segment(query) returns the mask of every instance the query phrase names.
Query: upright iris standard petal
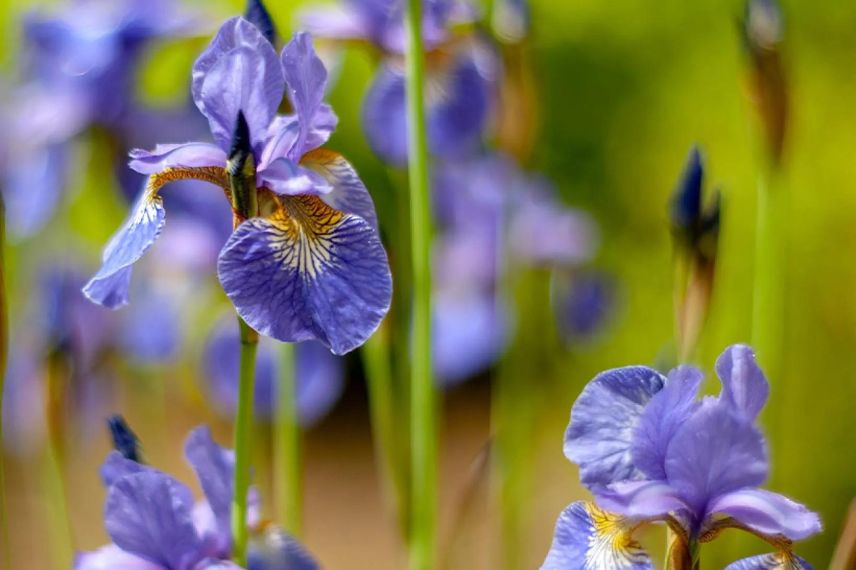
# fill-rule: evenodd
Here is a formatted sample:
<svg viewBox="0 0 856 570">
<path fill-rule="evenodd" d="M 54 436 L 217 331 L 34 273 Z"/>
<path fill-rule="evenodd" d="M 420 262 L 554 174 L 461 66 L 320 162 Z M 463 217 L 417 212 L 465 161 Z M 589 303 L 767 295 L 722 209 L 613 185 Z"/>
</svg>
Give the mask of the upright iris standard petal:
<svg viewBox="0 0 856 570">
<path fill-rule="evenodd" d="M 603 372 L 588 384 L 572 407 L 570 423 L 565 434 L 564 452 L 566 456 L 580 467 L 581 480 L 588 487 L 607 485 L 614 482 L 638 478 L 639 473 L 632 460 L 631 449 L 633 435 L 646 405 L 656 393 L 663 388 L 665 378 L 655 370 L 642 366 L 631 366 Z"/>
<path fill-rule="evenodd" d="M 189 492 L 177 481 L 159 472 L 142 472 L 122 478 L 110 488 L 105 509 L 105 526 L 113 542 L 121 549 L 167 568 L 189 568 L 198 561 L 200 547 L 199 538 L 190 518 L 190 504 L 185 502 Z"/>
<path fill-rule="evenodd" d="M 260 154 L 268 128 L 281 102 L 284 86 L 281 64 L 273 47 L 256 26 L 242 18 L 233 18 L 225 23 L 211 43 L 194 64 L 192 86 L 194 101 L 201 112 L 208 118 L 211 131 L 218 145 L 225 151 L 229 149 L 239 110 L 243 112 L 248 123 L 253 150 Z"/>
<path fill-rule="evenodd" d="M 147 191 L 143 193 L 130 217 L 114 236 L 105 249 L 101 268 L 84 287 L 83 292 L 92 301 L 110 308 L 116 308 L 127 304 L 131 271 L 131 267 L 153 244 L 163 228 L 165 216 L 161 198 Z"/>
<path fill-rule="evenodd" d="M 327 82 L 327 72 L 322 62 L 316 54 L 309 33 L 296 33 L 282 51 L 282 65 L 290 99 L 297 115 L 299 131 L 297 139 L 287 155 L 292 160 L 297 160 L 309 150 L 313 150 L 308 144 L 315 120 L 321 108 Z"/>
<path fill-rule="evenodd" d="M 230 523 L 231 503 L 233 491 L 234 453 L 219 446 L 213 441 L 209 428 L 203 426 L 195 429 L 189 435 L 185 444 L 185 456 L 193 467 L 215 519 L 219 537 L 230 537 Z M 228 545 L 218 545 L 222 547 Z"/>
<path fill-rule="evenodd" d="M 461 50 L 451 55 L 450 59 L 428 69 L 426 97 L 426 115 L 429 151 L 436 156 L 458 156 L 476 147 L 488 116 L 492 80 L 476 48 Z M 407 133 L 405 99 L 405 79 L 403 70 L 391 63 L 386 63 L 378 72 L 364 101 L 363 112 L 363 124 L 370 146 L 381 158 L 392 164 L 405 164 L 407 160 Z"/>
<path fill-rule="evenodd" d="M 757 364 L 753 350 L 747 345 L 735 345 L 728 348 L 718 359 L 716 363 L 716 371 L 722 383 L 721 399 L 749 421 L 753 421 L 758 415 L 766 402 L 769 392 L 769 386 L 763 372 Z"/>
<path fill-rule="evenodd" d="M 688 366 L 681 366 L 671 372 L 668 376 L 665 387 L 653 397 L 643 412 L 634 436 L 632 446 L 632 457 L 636 466 L 649 479 L 662 480 L 666 478 L 665 467 L 665 459 L 668 446 L 672 438 L 681 425 L 689 419 L 696 407 L 695 398 L 703 377 L 701 371 Z"/>
<path fill-rule="evenodd" d="M 364 219 L 377 231 L 378 227 L 377 216 L 372 198 L 353 166 L 341 155 L 335 152 L 324 149 L 317 149 L 305 155 L 301 162 L 303 166 L 320 174 L 333 189 L 322 196 L 323 201 L 336 210 L 356 215 Z"/>
<path fill-rule="evenodd" d="M 796 555 L 787 551 L 783 551 L 778 553 L 774 553 L 755 556 L 737 561 L 728 565 L 724 570 L 815 570 L 807 561 Z"/>
<path fill-rule="evenodd" d="M 818 515 L 810 511 L 804 506 L 776 493 L 761 489 L 741 489 L 721 496 L 712 501 L 707 508 L 712 515 L 727 515 L 740 525 L 746 527 L 759 534 L 771 537 L 783 536 L 790 540 L 802 540 L 821 531 L 822 527 Z"/>
<path fill-rule="evenodd" d="M 692 514 L 688 506 L 679 495 L 677 490 L 664 481 L 645 481 L 626 481 L 614 483 L 607 488 L 597 490 L 597 501 L 598 505 L 608 511 L 638 520 L 663 520 L 669 515 L 677 514 L 682 520 Z"/>
<path fill-rule="evenodd" d="M 295 342 L 317 339 L 337 354 L 343 354 L 359 346 L 374 332 L 389 308 L 392 287 L 387 257 L 377 234 L 368 222 L 357 216 L 334 210 L 313 195 L 281 198 L 282 208 L 269 219 L 257 218 L 246 221 L 237 228 L 221 252 L 217 270 L 221 283 L 242 318 L 259 332 L 285 342 Z"/>
<path fill-rule="evenodd" d="M 248 552 L 248 570 L 316 570 L 319 566 L 300 543 L 277 527 L 271 526 L 262 535 L 251 537 Z"/>
<path fill-rule="evenodd" d="M 713 399 L 706 399 L 690 419 L 683 423 L 668 445 L 665 462 L 665 470 L 670 484 L 676 488 L 695 512 L 702 516 L 709 501 L 720 495 L 746 487 L 756 487 L 766 480 L 768 467 L 763 438 L 759 430 L 751 424 L 744 421 L 726 405 Z"/>
<path fill-rule="evenodd" d="M 134 460 L 126 458 L 118 451 L 113 450 L 102 465 L 99 472 L 104 485 L 109 488 L 117 482 L 126 476 L 149 471 L 153 469 Z"/>
<path fill-rule="evenodd" d="M 631 534 L 634 523 L 603 511 L 591 504 L 579 501 L 572 504 L 562 512 L 556 524 L 553 543 L 540 570 L 602 569 L 619 570 L 649 570 L 653 568 L 650 558 L 638 543 L 633 540 Z"/>
</svg>

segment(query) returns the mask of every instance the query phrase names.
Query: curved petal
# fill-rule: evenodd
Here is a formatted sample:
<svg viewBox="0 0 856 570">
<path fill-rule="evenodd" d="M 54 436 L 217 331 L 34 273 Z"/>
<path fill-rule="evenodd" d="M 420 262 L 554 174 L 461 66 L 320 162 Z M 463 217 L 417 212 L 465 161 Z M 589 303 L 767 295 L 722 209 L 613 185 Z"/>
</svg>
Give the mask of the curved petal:
<svg viewBox="0 0 856 570">
<path fill-rule="evenodd" d="M 634 523 L 600 510 L 592 504 L 583 502 L 575 502 L 564 510 L 557 521 L 552 545 L 540 570 L 600 569 L 623 570 L 649 570 L 653 568 L 650 557 L 630 535 Z"/>
<path fill-rule="evenodd" d="M 744 489 L 728 493 L 715 499 L 708 507 L 708 513 L 712 516 L 725 514 L 744 526 L 762 535 L 773 537 L 781 535 L 791 540 L 802 540 L 823 530 L 820 520 L 816 513 L 780 494 L 760 489 Z"/>
<path fill-rule="evenodd" d="M 378 232 L 378 222 L 374 204 L 371 196 L 353 166 L 341 155 L 335 152 L 324 149 L 317 149 L 305 155 L 301 161 L 302 165 L 320 174 L 333 189 L 321 197 L 325 203 L 337 210 L 356 215 L 367 221 Z"/>
<path fill-rule="evenodd" d="M 665 462 L 665 471 L 669 481 L 692 507 L 697 516 L 701 517 L 708 502 L 718 496 L 741 488 L 758 486 L 766 479 L 768 467 L 765 445 L 760 431 L 737 415 L 726 405 L 714 399 L 704 400 L 696 412 L 678 428 L 667 448 Z"/>
<path fill-rule="evenodd" d="M 687 366 L 680 366 L 669 373 L 665 387 L 653 397 L 643 412 L 633 438 L 632 455 L 634 464 L 648 479 L 659 480 L 666 480 L 665 465 L 666 452 L 672 438 L 681 425 L 689 418 L 697 407 L 695 400 L 703 375 L 700 370 Z"/>
<path fill-rule="evenodd" d="M 298 119 L 298 137 L 287 155 L 291 160 L 298 161 L 303 154 L 312 149 L 308 143 L 311 133 L 315 127 L 316 117 L 320 111 L 327 83 L 327 72 L 322 62 L 315 52 L 310 34 L 298 31 L 282 51 L 282 68 L 284 73 L 290 99 Z M 326 120 L 330 117 L 324 116 L 321 120 Z"/>
<path fill-rule="evenodd" d="M 298 154 L 292 151 L 298 141 L 300 134 L 300 119 L 296 114 L 279 116 L 274 119 L 268 131 L 269 136 L 260 159 L 259 170 L 263 170 L 269 164 L 279 158 L 287 157 Z M 338 124 L 338 117 L 330 106 L 325 103 L 321 103 L 316 113 L 304 145 L 308 152 L 321 146 L 327 142 Z"/>
<path fill-rule="evenodd" d="M 645 407 L 653 396 L 663 388 L 665 378 L 655 370 L 644 366 L 629 366 L 603 372 L 588 383 L 572 407 L 570 423 L 565 433 L 564 450 L 566 457 L 579 466 L 581 481 L 589 488 L 625 480 L 639 478 L 639 473 L 632 461 L 631 450 L 633 435 Z"/>
<path fill-rule="evenodd" d="M 130 151 L 129 167 L 137 172 L 144 174 L 156 174 L 169 168 L 182 167 L 202 167 L 209 166 L 225 168 L 227 160 L 226 153 L 219 147 L 213 144 L 197 142 L 180 144 L 159 144 L 151 151 L 140 149 L 134 149 Z"/>
<path fill-rule="evenodd" d="M 315 570 L 319 567 L 312 557 L 298 541 L 280 529 L 274 526 L 269 526 L 263 534 L 251 537 L 247 558 L 248 570 Z"/>
<path fill-rule="evenodd" d="M 784 551 L 783 552 L 760 555 L 747 558 L 734 562 L 728 565 L 724 570 L 815 570 L 806 560 L 790 552 Z"/>
<path fill-rule="evenodd" d="M 108 488 L 126 476 L 149 471 L 155 471 L 152 468 L 132 460 L 126 458 L 119 452 L 114 450 L 110 452 L 107 458 L 100 468 L 99 472 L 103 482 Z"/>
<path fill-rule="evenodd" d="M 113 542 L 122 550 L 168 568 L 189 568 L 200 559 L 201 542 L 191 521 L 191 505 L 186 502 L 189 491 L 177 481 L 164 474 L 156 472 L 143 472 L 123 477 L 110 488 L 105 509 L 105 527 Z"/>
<path fill-rule="evenodd" d="M 131 216 L 117 232 L 105 248 L 102 259 L 102 266 L 84 287 L 83 292 L 91 301 L 109 308 L 116 308 L 127 304 L 132 265 L 150 248 L 161 233 L 165 220 L 165 214 L 161 198 L 152 192 L 145 191 L 135 207 Z"/>
<path fill-rule="evenodd" d="M 687 511 L 688 507 L 679 496 L 677 490 L 664 481 L 629 481 L 615 483 L 606 488 L 596 490 L 596 497 L 598 505 L 605 510 L 635 519 L 649 519 L 662 520 L 667 516 L 673 514 L 681 514 Z"/>
<path fill-rule="evenodd" d="M 294 342 L 317 339 L 337 354 L 343 354 L 359 346 L 374 332 L 389 308 L 392 286 L 387 257 L 377 234 L 363 218 L 335 211 L 313 195 L 282 198 L 283 208 L 269 219 L 255 218 L 245 222 L 235 230 L 221 253 L 218 264 L 220 281 L 242 318 L 259 332 L 285 342 Z"/>
<path fill-rule="evenodd" d="M 78 553 L 75 557 L 72 570 L 114 570 L 118 569 L 127 570 L 162 570 L 163 566 L 151 562 L 126 552 L 115 545 L 111 544 L 90 552 Z"/>
<path fill-rule="evenodd" d="M 274 117 L 283 97 L 284 81 L 281 64 L 273 47 L 255 25 L 238 16 L 225 22 L 211 43 L 195 62 L 192 75 L 192 88 L 194 100 L 200 111 L 208 118 L 211 131 L 220 148 L 228 152 L 234 131 L 239 109 L 243 112 L 249 126 L 251 145 L 259 157 L 269 124 Z"/>
<path fill-rule="evenodd" d="M 260 183 L 277 194 L 291 196 L 305 194 L 321 194 L 330 192 L 331 188 L 324 178 L 315 172 L 301 166 L 287 158 L 282 157 L 267 165 L 264 169 L 258 172 L 258 179 Z"/>
<path fill-rule="evenodd" d="M 209 427 L 201 426 L 192 431 L 186 440 L 184 452 L 187 459 L 193 467 L 215 519 L 217 532 L 216 540 L 218 551 L 227 551 L 231 541 L 230 521 L 233 492 L 234 453 L 214 443 Z"/>
<path fill-rule="evenodd" d="M 748 346 L 739 344 L 728 347 L 716 361 L 716 371 L 722 383 L 722 390 L 719 398 L 728 404 L 736 411 L 751 421 L 757 417 L 766 402 L 769 392 L 769 387 L 763 372 L 757 364 L 753 350 Z"/>
</svg>

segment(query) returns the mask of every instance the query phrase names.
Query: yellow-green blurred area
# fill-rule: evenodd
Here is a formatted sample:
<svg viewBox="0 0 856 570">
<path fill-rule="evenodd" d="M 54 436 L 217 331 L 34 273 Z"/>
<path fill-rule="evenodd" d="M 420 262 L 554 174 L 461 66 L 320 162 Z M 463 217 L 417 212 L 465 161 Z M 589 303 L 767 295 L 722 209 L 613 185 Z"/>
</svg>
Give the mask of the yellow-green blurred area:
<svg viewBox="0 0 856 570">
<path fill-rule="evenodd" d="M 574 466 L 562 456 L 562 438 L 571 405 L 586 381 L 601 370 L 629 364 L 653 364 L 673 349 L 673 263 L 667 204 L 691 145 L 697 142 L 705 152 L 709 188 L 721 188 L 723 204 L 717 274 L 709 320 L 694 362 L 708 373 L 707 391 L 720 389 L 711 368 L 716 357 L 728 344 L 751 341 L 756 195 L 764 164 L 760 127 L 751 102 L 748 61 L 738 32 L 742 2 L 715 0 L 534 0 L 529 54 L 537 76 L 540 128 L 531 168 L 552 178 L 567 203 L 590 211 L 600 226 L 600 247 L 594 265 L 614 275 L 619 288 L 616 308 L 603 334 L 581 345 L 556 347 L 549 366 L 528 365 L 525 354 L 517 354 L 516 379 L 531 395 L 537 409 L 525 419 L 534 436 L 529 446 L 534 468 L 526 492 L 523 568 L 538 567 L 548 549 L 557 515 L 570 501 L 586 497 Z M 856 3 L 828 0 L 816 2 L 783 1 L 786 24 L 785 58 L 792 109 L 779 190 L 788 194 L 783 357 L 771 385 L 768 419 L 776 414 L 776 432 L 766 429 L 771 448 L 772 479 L 769 485 L 820 513 L 825 532 L 797 546 L 797 551 L 817 568 L 827 568 L 856 486 L 856 182 Z M 306 493 L 304 542 L 325 568 L 403 568 L 405 558 L 384 503 L 374 457 L 364 388 L 355 372 L 338 407 L 305 435 Z M 500 568 L 497 511 L 484 499 L 491 493 L 479 467 L 490 433 L 490 378 L 490 373 L 443 394 L 440 553 L 446 568 Z M 199 365 L 190 360 L 166 369 L 131 370 L 120 382 L 116 405 L 140 435 L 150 461 L 190 482 L 194 479 L 181 458 L 182 440 L 190 427 L 208 421 L 221 444 L 230 444 L 230 424 L 214 416 L 193 386 Z M 12 569 L 52 568 L 52 504 L 42 476 L 43 459 L 8 456 L 6 485 L 12 540 Z M 329 146 L 349 156 L 377 201 L 381 218 L 395 214 L 385 207 L 395 179 L 371 152 L 360 129 L 360 105 L 374 65 L 367 53 L 349 49 L 330 99 L 341 121 Z M 104 496 L 96 471 L 108 449 L 107 433 L 98 431 L 68 441 L 64 460 L 75 547 L 89 550 L 106 542 L 101 515 Z M 104 188 L 112 174 L 91 171 L 74 182 L 81 192 L 59 211 L 71 241 L 86 243 L 93 266 L 102 245 L 124 217 L 124 204 Z M 192 61 L 207 39 L 172 42 L 155 50 L 141 78 L 147 100 L 160 105 L 187 96 Z M 11 332 L 28 296 L 27 258 L 48 247 L 62 255 L 63 235 L 11 245 Z M 768 551 L 764 543 L 730 531 L 702 549 L 702 569 L 718 569 L 741 556 Z M 2 64 L 6 73 L 15 68 L 18 14 L 35 4 L 24 0 L 5 0 L 2 6 Z M 267 2 L 281 32 L 294 30 L 294 9 L 310 2 Z M 217 22 L 243 9 L 241 2 L 197 3 Z M 263 463 L 270 444 L 260 426 L 256 464 Z M 539 331 L 527 331 L 527 345 L 539 339 Z M 167 397 L 164 415 L 152 403 Z"/>
</svg>

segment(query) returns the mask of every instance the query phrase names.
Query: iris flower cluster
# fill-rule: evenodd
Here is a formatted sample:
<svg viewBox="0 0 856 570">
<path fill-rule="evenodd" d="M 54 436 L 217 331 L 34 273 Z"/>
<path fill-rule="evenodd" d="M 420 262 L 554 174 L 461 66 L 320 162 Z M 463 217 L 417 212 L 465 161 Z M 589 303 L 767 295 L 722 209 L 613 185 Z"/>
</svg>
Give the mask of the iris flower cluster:
<svg viewBox="0 0 856 570">
<path fill-rule="evenodd" d="M 105 508 L 105 527 L 112 543 L 94 551 L 77 554 L 74 570 L 122 569 L 127 570 L 224 570 L 241 568 L 229 560 L 231 553 L 230 511 L 233 489 L 234 453 L 215 444 L 208 427 L 198 427 L 191 432 L 185 443 L 185 457 L 193 467 L 205 498 L 195 502 L 189 488 L 173 477 L 141 462 L 136 438 L 122 421 L 113 418 L 110 426 L 117 449 L 109 454 L 100 471 L 101 477 L 108 490 Z M 279 529 L 261 522 L 257 494 L 252 488 L 248 524 L 253 532 L 247 564 L 247 570 L 314 570 L 318 565 L 299 543 Z"/>
<path fill-rule="evenodd" d="M 822 529 L 818 516 L 787 497 L 761 488 L 770 470 L 765 441 L 755 422 L 768 397 L 769 386 L 748 345 L 733 345 L 717 359 L 716 370 L 723 387 L 718 397 L 696 398 L 704 374 L 691 366 L 678 366 L 666 376 L 645 366 L 631 366 L 603 372 L 588 384 L 573 406 L 564 442 L 565 455 L 580 468 L 581 481 L 595 496 L 596 504 L 577 501 L 564 510 L 557 522 L 554 540 L 542 568 L 546 570 L 566 570 L 572 568 L 622 568 L 642 570 L 652 568 L 650 557 L 633 538 L 633 532 L 652 523 L 665 523 L 675 535 L 670 555 L 678 567 L 694 568 L 700 556 L 700 546 L 717 538 L 726 529 L 740 529 L 756 536 L 770 544 L 776 552 L 731 563 L 727 570 L 811 569 L 811 565 L 793 553 L 792 542 L 808 538 Z"/>
<path fill-rule="evenodd" d="M 356 172 L 340 154 L 321 148 L 333 131 L 338 119 L 323 99 L 328 75 L 307 34 L 298 32 L 280 54 L 255 25 L 240 17 L 227 21 L 193 66 L 192 95 L 198 108 L 208 121 L 213 141 L 158 145 L 152 151 L 136 150 L 131 153 L 131 168 L 150 177 L 131 215 L 105 248 L 102 267 L 83 289 L 92 301 L 113 308 L 127 303 L 132 267 L 159 237 L 166 218 L 160 190 L 172 181 L 189 179 L 206 181 L 229 196 L 244 196 L 245 204 L 231 203 L 236 227 L 218 256 L 218 279 L 241 317 L 254 329 L 275 339 L 288 342 L 317 340 L 339 355 L 361 345 L 376 328 L 389 307 L 391 282 L 386 254 L 378 236 L 373 202 Z M 277 112 L 286 92 L 295 113 L 281 116 Z M 234 180 L 248 187 L 242 192 L 232 193 Z"/>
</svg>

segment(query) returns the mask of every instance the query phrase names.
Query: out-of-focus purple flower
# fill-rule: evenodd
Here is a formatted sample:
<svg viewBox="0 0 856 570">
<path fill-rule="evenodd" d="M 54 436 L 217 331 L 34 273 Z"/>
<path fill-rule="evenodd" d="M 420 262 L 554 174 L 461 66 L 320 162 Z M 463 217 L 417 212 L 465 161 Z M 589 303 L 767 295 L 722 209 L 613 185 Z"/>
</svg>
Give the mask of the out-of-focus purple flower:
<svg viewBox="0 0 856 570">
<path fill-rule="evenodd" d="M 498 38 L 504 42 L 513 43 L 521 42 L 529 35 L 531 24 L 531 8 L 528 0 L 496 0 L 493 5 L 492 26 Z"/>
<path fill-rule="evenodd" d="M 790 553 L 792 541 L 804 539 L 822 530 L 817 514 L 781 495 L 759 488 L 767 476 L 768 464 L 763 437 L 754 423 L 767 398 L 768 386 L 749 346 L 737 345 L 727 348 L 715 365 L 723 387 L 719 397 L 695 400 L 703 373 L 686 365 L 673 370 L 666 379 L 654 370 L 643 366 L 627 367 L 605 372 L 592 379 L 574 405 L 565 438 L 565 454 L 580 467 L 581 480 L 594 493 L 599 506 L 628 529 L 657 520 L 669 524 L 688 553 L 696 551 L 699 543 L 711 540 L 724 528 L 737 528 L 753 533 L 779 549 L 781 560 L 799 560 Z M 564 515 L 559 521 L 553 549 L 546 562 L 574 551 L 587 561 L 610 554 L 592 547 L 591 533 L 580 532 Z M 611 554 L 631 567 L 631 554 L 613 550 Z M 588 528 L 600 538 L 606 530 L 595 523 Z"/>
<path fill-rule="evenodd" d="M 715 258 L 720 222 L 720 194 L 716 192 L 710 206 L 705 206 L 703 192 L 704 168 L 700 149 L 694 146 L 691 150 L 679 182 L 671 201 L 670 213 L 672 230 L 678 242 L 692 254 L 711 261 Z"/>
<path fill-rule="evenodd" d="M 553 291 L 553 304 L 560 333 L 566 338 L 575 342 L 591 338 L 600 330 L 614 308 L 616 292 L 614 282 L 606 275 L 598 272 L 582 270 L 568 275 L 558 271 L 554 274 Z"/>
<path fill-rule="evenodd" d="M 130 132 L 129 125 L 138 108 L 134 92 L 134 78 L 145 47 L 150 42 L 159 38 L 192 34 L 200 28 L 173 0 L 157 0 L 154 4 L 141 0 L 80 0 L 51 13 L 32 11 L 25 16 L 22 24 L 25 59 L 21 62 L 23 86 L 14 91 L 1 114 L 6 139 L 11 142 L 2 166 L 2 184 L 8 207 L 9 227 L 15 235 L 26 236 L 38 231 L 51 216 L 69 176 L 73 137 L 89 126 L 99 124 L 120 139 Z"/>
<path fill-rule="evenodd" d="M 149 182 L 130 217 L 105 249 L 103 266 L 83 290 L 91 300 L 112 308 L 126 304 L 132 266 L 156 240 L 164 224 L 164 208 L 158 193 L 162 186 L 177 179 L 195 179 L 212 183 L 228 193 L 233 143 L 241 143 L 242 161 L 251 160 L 258 186 L 259 216 L 244 220 L 234 231 L 218 257 L 219 280 L 242 318 L 259 332 L 285 342 L 318 340 L 339 355 L 359 346 L 372 334 L 388 310 L 391 294 L 391 280 L 386 255 L 376 230 L 376 217 L 371 197 L 351 165 L 339 154 L 320 148 L 328 139 L 338 120 L 323 100 L 327 74 L 307 34 L 296 34 L 278 58 L 272 45 L 254 25 L 240 17 L 227 21 L 193 67 L 193 92 L 195 103 L 207 120 L 216 144 L 197 142 L 157 146 L 153 151 L 133 150 L 131 168 L 149 176 Z M 275 115 L 286 90 L 296 113 L 291 116 Z"/>
<path fill-rule="evenodd" d="M 498 69 L 495 53 L 475 37 L 453 42 L 451 28 L 454 24 L 472 21 L 476 11 L 470 4 L 453 0 L 428 0 L 423 9 L 423 39 L 429 52 L 426 85 L 426 125 L 429 149 L 432 154 L 444 157 L 459 157 L 476 149 L 487 121 Z M 397 166 L 407 162 L 407 143 L 405 73 L 401 59 L 405 45 L 403 22 L 404 1 L 400 0 L 349 0 L 337 5 L 309 9 L 302 14 L 302 25 L 317 37 L 341 41 L 365 40 L 386 55 L 370 87 L 363 104 L 363 125 L 371 148 L 384 160 Z"/>
<path fill-rule="evenodd" d="M 254 387 L 254 409 L 259 418 L 272 419 L 275 411 L 277 376 L 284 372 L 294 374 L 296 389 L 296 404 L 299 421 L 304 426 L 310 426 L 325 416 L 341 396 L 344 386 L 344 370 L 341 358 L 333 355 L 320 343 L 311 341 L 296 344 L 294 348 L 294 371 L 282 371 L 282 364 L 277 342 L 262 338 L 259 344 L 256 363 L 256 379 Z M 207 387 L 214 404 L 221 412 L 231 415 L 235 413 L 238 399 L 239 333 L 236 319 L 232 316 L 222 319 L 212 331 L 206 343 L 203 355 L 203 366 L 207 381 Z"/>
<path fill-rule="evenodd" d="M 195 471 L 205 496 L 204 500 L 194 503 L 190 489 L 174 478 L 156 469 L 126 458 L 117 450 L 110 454 L 101 469 L 101 476 L 108 488 L 104 517 L 107 532 L 113 543 L 97 550 L 78 554 L 74 564 L 75 570 L 99 570 L 107 568 L 119 568 L 135 570 L 201 570 L 240 568 L 229 561 L 231 550 L 230 512 L 233 489 L 234 453 L 217 445 L 206 427 L 199 427 L 191 432 L 185 445 L 185 456 Z M 253 538 L 250 542 L 248 570 L 313 570 L 318 566 L 308 553 L 293 539 L 275 528 L 264 528 L 259 524 L 257 499 L 253 497 L 249 523 Z"/>
</svg>

